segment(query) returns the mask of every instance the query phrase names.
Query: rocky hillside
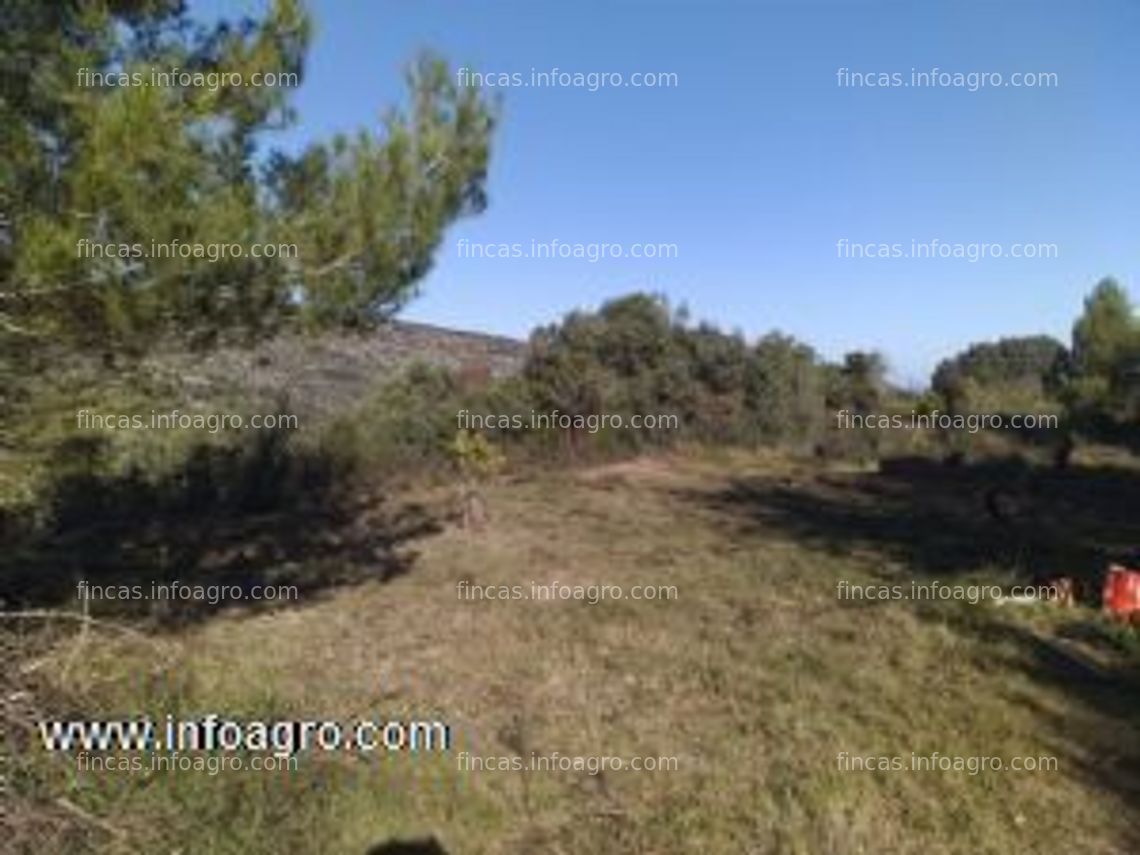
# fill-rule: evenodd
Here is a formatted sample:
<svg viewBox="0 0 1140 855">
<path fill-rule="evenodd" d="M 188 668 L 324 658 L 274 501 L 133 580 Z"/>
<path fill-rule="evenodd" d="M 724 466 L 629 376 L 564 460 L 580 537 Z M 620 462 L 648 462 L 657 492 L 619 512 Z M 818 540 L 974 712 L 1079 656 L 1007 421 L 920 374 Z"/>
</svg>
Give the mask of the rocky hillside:
<svg viewBox="0 0 1140 855">
<path fill-rule="evenodd" d="M 417 361 L 454 370 L 493 377 L 506 376 L 520 370 L 526 347 L 525 342 L 503 337 L 448 329 L 420 323 L 393 321 L 374 331 L 363 333 L 336 332 L 319 336 L 285 335 L 251 348 L 224 348 L 205 357 L 177 357 L 175 367 L 186 387 L 213 388 L 219 384 L 236 385 L 257 398 L 275 398 L 286 393 L 291 411 L 319 414 L 332 412 L 358 400 L 386 376 Z"/>
</svg>

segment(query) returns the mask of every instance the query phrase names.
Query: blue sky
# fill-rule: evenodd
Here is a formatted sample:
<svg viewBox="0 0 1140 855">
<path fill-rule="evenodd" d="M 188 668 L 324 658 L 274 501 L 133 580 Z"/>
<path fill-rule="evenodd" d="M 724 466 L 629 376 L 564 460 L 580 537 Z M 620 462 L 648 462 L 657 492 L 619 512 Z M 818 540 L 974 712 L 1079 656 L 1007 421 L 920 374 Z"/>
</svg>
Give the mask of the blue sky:
<svg viewBox="0 0 1140 855">
<path fill-rule="evenodd" d="M 855 348 L 880 348 L 898 380 L 920 383 L 938 360 L 979 339 L 1044 331 L 1066 339 L 1082 299 L 1099 277 L 1112 273 L 1140 298 L 1140 173 L 1135 162 L 1140 146 L 1140 3 L 1124 0 L 1005 2 L 728 2 L 724 0 L 613 0 L 609 2 L 310 0 L 317 28 L 305 82 L 295 98 L 302 122 L 277 142 L 292 149 L 340 130 L 379 126 L 381 111 L 402 96 L 401 68 L 422 46 L 440 50 L 454 65 L 486 71 L 672 72 L 679 84 L 671 88 L 503 88 L 503 119 L 495 142 L 487 213 L 455 225 L 407 318 L 517 336 L 570 310 L 634 290 L 660 291 L 701 317 L 754 337 L 774 328 L 796 335 L 832 359 Z M 476 243 L 667 243 L 677 245 L 676 259 L 601 259 L 462 258 L 455 244 L 463 238 Z M 941 72 L 1054 73 L 1059 85 L 1039 88 L 843 87 L 836 80 L 840 67 L 860 72 Z M 1055 244 L 1056 259 L 842 258 L 835 245 L 844 238 L 857 243 L 900 244 L 937 239 L 944 244 Z M 260 2 L 198 0 L 199 11 L 257 9 Z"/>
</svg>

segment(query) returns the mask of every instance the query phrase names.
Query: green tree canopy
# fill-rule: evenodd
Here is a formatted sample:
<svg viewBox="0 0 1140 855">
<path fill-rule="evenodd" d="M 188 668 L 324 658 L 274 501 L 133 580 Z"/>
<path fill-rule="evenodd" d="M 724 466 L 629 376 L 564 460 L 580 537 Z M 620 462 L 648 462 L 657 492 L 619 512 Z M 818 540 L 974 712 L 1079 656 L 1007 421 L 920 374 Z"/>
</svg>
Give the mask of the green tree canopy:
<svg viewBox="0 0 1140 855">
<path fill-rule="evenodd" d="M 832 396 L 837 397 L 842 405 L 850 407 L 859 413 L 871 413 L 878 410 L 886 391 L 886 380 L 887 366 L 882 354 L 872 351 L 853 351 L 844 355 L 843 363 L 839 367 L 836 375 L 838 388 L 832 390 Z"/>
<path fill-rule="evenodd" d="M 574 414 L 593 414 L 604 410 L 652 412 L 684 392 L 684 377 L 675 373 L 686 369 L 675 333 L 675 319 L 665 301 L 647 294 L 633 294 L 605 303 L 597 313 L 572 312 L 560 323 L 537 329 L 531 338 L 531 355 L 524 371 L 543 405 Z"/>
<path fill-rule="evenodd" d="M 812 348 L 790 336 L 773 332 L 762 337 L 752 349 L 745 379 L 745 400 L 755 422 L 759 436 L 765 439 L 807 438 L 812 436 L 824 425 L 825 391 L 824 374 L 817 356 Z"/>
<path fill-rule="evenodd" d="M 0 334 L 26 343 L 47 340 L 84 347 L 143 350 L 160 338 L 207 343 L 223 332 L 267 332 L 289 323 L 362 323 L 397 309 L 414 293 L 449 222 L 483 208 L 494 109 L 473 89 L 456 87 L 442 60 L 425 54 L 409 68 L 407 106 L 387 112 L 379 128 L 313 144 L 296 155 L 265 150 L 266 134 L 294 123 L 289 86 L 253 86 L 254 74 L 294 75 L 301 82 L 312 26 L 300 0 L 274 0 L 264 16 L 202 25 L 192 19 L 183 0 L 106 0 L 100 3 L 7 0 L 0 17 L 0 119 L 4 127 L 0 213 Z M 153 245 L 241 246 L 242 254 L 156 257 Z M 152 73 L 174 70 L 205 75 L 184 85 L 151 85 Z M 250 255 L 253 244 L 296 245 L 267 258 Z M 105 254 L 91 246 L 142 247 L 141 252 Z"/>
<path fill-rule="evenodd" d="M 689 327 L 685 311 L 672 311 L 665 299 L 645 294 L 633 294 L 606 303 L 596 312 L 572 312 L 560 323 L 540 329 L 533 335 L 525 374 L 540 406 L 570 413 L 675 413 L 689 435 L 725 441 L 754 441 L 811 436 L 824 424 L 824 372 L 813 349 L 790 337 L 772 332 L 750 347 L 740 334 L 727 334 L 707 322 Z"/>
<path fill-rule="evenodd" d="M 959 409 L 959 405 L 968 405 L 968 390 L 987 390 L 998 394 L 1020 390 L 1026 394 L 1040 396 L 1046 390 L 1054 373 L 1065 360 L 1067 352 L 1063 344 L 1050 336 L 1039 335 L 1020 337 L 1006 337 L 993 342 L 983 342 L 974 344 L 952 358 L 944 360 L 937 366 L 932 378 L 932 388 L 954 409 Z"/>
<path fill-rule="evenodd" d="M 1084 312 L 1074 325 L 1072 336 L 1073 368 L 1083 375 L 1111 376 L 1135 353 L 1140 335 L 1140 325 L 1128 295 L 1115 279 L 1107 278 L 1100 281 L 1084 304 Z"/>
<path fill-rule="evenodd" d="M 1072 355 L 1069 373 L 1068 395 L 1073 408 L 1086 412 L 1098 412 L 1117 416 L 1131 414 L 1136 408 L 1138 387 L 1140 383 L 1140 322 L 1126 292 L 1115 279 L 1107 278 L 1100 281 L 1085 302 L 1083 313 L 1074 324 L 1072 336 Z"/>
</svg>

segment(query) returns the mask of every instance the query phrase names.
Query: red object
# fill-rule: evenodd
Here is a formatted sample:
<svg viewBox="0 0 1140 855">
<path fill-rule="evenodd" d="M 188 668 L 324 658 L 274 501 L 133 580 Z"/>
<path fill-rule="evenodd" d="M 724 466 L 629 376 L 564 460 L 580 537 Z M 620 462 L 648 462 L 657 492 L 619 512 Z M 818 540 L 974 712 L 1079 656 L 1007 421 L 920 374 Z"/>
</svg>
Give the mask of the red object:
<svg viewBox="0 0 1140 855">
<path fill-rule="evenodd" d="M 1118 565 L 1111 565 L 1105 578 L 1102 597 L 1104 610 L 1117 617 L 1140 616 L 1140 571 L 1128 569 Z"/>
</svg>

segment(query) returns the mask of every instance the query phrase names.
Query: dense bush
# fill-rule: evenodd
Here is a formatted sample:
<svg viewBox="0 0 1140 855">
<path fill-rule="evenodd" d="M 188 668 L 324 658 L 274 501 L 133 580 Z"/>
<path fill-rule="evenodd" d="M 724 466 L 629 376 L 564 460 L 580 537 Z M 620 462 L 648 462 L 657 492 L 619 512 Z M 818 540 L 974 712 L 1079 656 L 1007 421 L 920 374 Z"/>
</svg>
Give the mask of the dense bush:
<svg viewBox="0 0 1140 855">
<path fill-rule="evenodd" d="M 1013 411 L 1042 405 L 1055 395 L 1057 378 L 1067 359 L 1067 350 L 1058 340 L 1043 336 L 1003 338 L 995 342 L 976 343 L 956 356 L 939 363 L 932 377 L 932 387 L 952 412 Z"/>
<path fill-rule="evenodd" d="M 531 339 L 531 352 L 524 374 L 538 408 L 578 414 L 617 414 L 627 419 L 634 414 L 667 414 L 677 416 L 677 430 L 632 433 L 626 441 L 635 446 L 685 440 L 750 443 L 812 438 L 826 425 L 825 367 L 810 347 L 774 332 L 750 347 L 739 334 L 727 334 L 708 324 L 689 325 L 685 312 L 673 312 L 662 299 L 637 293 L 605 304 L 597 313 L 572 313 L 561 323 L 538 330 Z"/>
</svg>

